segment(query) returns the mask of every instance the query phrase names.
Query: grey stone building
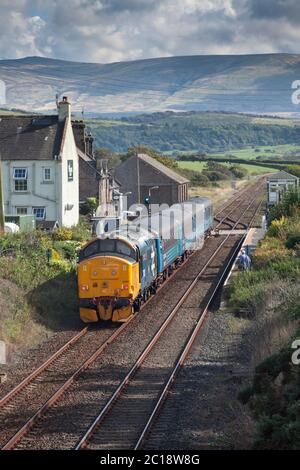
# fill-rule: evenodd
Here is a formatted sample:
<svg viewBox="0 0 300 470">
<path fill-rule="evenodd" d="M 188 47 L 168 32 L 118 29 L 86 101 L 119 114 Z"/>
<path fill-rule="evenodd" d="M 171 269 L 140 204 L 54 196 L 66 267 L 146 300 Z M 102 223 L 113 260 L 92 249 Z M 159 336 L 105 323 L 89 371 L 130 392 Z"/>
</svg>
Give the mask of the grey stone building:
<svg viewBox="0 0 300 470">
<path fill-rule="evenodd" d="M 151 204 L 160 204 L 165 203 L 169 205 L 182 202 L 187 200 L 189 196 L 189 180 L 178 174 L 178 173 L 167 167 L 154 158 L 151 157 L 146 154 L 138 154 L 132 156 L 116 168 L 115 174 L 116 178 L 120 185 L 120 190 L 122 193 L 131 192 L 127 200 L 129 206 L 135 203 L 144 203 L 145 197 L 149 196 L 149 191 L 154 185 L 159 187 L 151 192 Z"/>
</svg>

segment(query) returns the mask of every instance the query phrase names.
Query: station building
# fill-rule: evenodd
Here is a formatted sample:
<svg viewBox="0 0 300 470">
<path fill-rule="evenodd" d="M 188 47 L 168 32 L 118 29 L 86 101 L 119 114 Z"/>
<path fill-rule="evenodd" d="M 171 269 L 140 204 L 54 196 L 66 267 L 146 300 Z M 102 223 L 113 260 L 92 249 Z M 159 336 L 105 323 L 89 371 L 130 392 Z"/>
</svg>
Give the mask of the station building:
<svg viewBox="0 0 300 470">
<path fill-rule="evenodd" d="M 274 173 L 267 178 L 268 203 L 269 206 L 276 204 L 280 201 L 284 193 L 290 189 L 297 188 L 299 185 L 299 178 L 295 176 L 290 174 L 284 170 Z"/>
<path fill-rule="evenodd" d="M 153 158 L 146 154 L 136 154 L 129 158 L 116 168 L 115 174 L 116 178 L 120 185 L 120 192 L 125 193 L 130 192 L 127 201 L 129 206 L 136 203 L 144 203 L 145 198 L 151 193 L 151 204 L 166 204 L 170 205 L 188 200 L 189 196 L 189 180 L 179 174 L 173 170 L 160 163 L 157 159 Z M 156 187 L 154 191 L 150 189 Z"/>
</svg>

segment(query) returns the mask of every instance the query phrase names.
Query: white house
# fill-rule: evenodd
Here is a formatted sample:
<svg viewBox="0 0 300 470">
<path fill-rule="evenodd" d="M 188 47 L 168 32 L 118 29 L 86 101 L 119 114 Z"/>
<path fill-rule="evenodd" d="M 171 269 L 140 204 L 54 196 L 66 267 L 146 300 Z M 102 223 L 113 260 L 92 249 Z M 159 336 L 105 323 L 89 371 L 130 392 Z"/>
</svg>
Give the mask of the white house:
<svg viewBox="0 0 300 470">
<path fill-rule="evenodd" d="M 2 177 L 4 196 L 4 214 L 35 214 L 37 221 L 57 221 L 59 225 L 69 227 L 78 223 L 79 217 L 79 158 L 72 128 L 70 104 L 66 96 L 58 105 L 58 116 L 4 116 L 0 118 L 0 157 L 2 161 Z"/>
</svg>

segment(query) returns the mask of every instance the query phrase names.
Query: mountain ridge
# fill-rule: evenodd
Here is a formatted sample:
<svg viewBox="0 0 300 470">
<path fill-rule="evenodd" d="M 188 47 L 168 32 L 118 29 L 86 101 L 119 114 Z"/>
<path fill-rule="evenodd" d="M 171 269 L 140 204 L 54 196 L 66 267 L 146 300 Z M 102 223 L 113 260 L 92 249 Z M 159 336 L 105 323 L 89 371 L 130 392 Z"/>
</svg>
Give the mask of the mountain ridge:
<svg viewBox="0 0 300 470">
<path fill-rule="evenodd" d="M 6 85 L 7 95 L 6 106 L 41 112 L 48 112 L 55 109 L 55 94 L 70 96 L 74 111 L 80 112 L 83 107 L 87 113 L 142 113 L 173 110 L 174 111 L 202 110 L 234 112 L 269 113 L 285 113 L 298 112 L 298 108 L 291 100 L 292 90 L 291 85 L 294 80 L 300 79 L 300 54 L 272 53 L 271 54 L 227 55 L 197 55 L 154 58 L 104 64 L 88 62 L 80 62 L 34 56 L 17 59 L 0 60 L 0 78 Z"/>
</svg>

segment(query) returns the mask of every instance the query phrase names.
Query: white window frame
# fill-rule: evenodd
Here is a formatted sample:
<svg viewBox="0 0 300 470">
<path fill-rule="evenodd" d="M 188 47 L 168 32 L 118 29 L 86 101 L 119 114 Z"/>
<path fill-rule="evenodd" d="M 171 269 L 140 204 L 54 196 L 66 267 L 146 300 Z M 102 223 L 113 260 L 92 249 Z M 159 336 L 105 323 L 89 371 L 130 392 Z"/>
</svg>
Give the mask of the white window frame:
<svg viewBox="0 0 300 470">
<path fill-rule="evenodd" d="M 33 207 L 32 208 L 32 214 L 35 216 L 36 220 L 45 220 L 46 216 L 46 208 L 43 206 L 35 206 Z M 37 211 L 41 210 L 43 211 L 43 215 L 42 217 L 38 217 L 36 213 L 35 214 L 35 210 Z"/>
<path fill-rule="evenodd" d="M 27 192 L 28 190 L 28 169 L 25 167 L 14 167 L 13 170 L 14 190 L 16 192 Z M 16 187 L 16 183 L 18 182 L 26 182 L 26 189 L 17 189 Z M 23 172 L 25 173 L 21 176 L 22 175 L 17 175 L 17 172 Z"/>
<path fill-rule="evenodd" d="M 43 167 L 43 181 L 46 182 L 51 182 L 52 180 L 52 169 L 49 167 Z M 49 178 L 46 178 L 46 172 L 49 172 Z"/>
<path fill-rule="evenodd" d="M 15 209 L 17 215 L 28 215 L 28 207 L 24 206 L 16 206 Z M 18 212 L 18 210 L 26 210 L 26 212 Z"/>
<path fill-rule="evenodd" d="M 74 161 L 72 160 L 67 160 L 67 172 L 68 182 L 70 182 L 74 181 Z"/>
<path fill-rule="evenodd" d="M 28 169 L 25 167 L 14 167 L 13 170 L 13 179 L 16 180 L 27 180 L 28 178 Z M 24 171 L 24 176 L 16 176 L 16 172 L 19 171 Z"/>
</svg>

